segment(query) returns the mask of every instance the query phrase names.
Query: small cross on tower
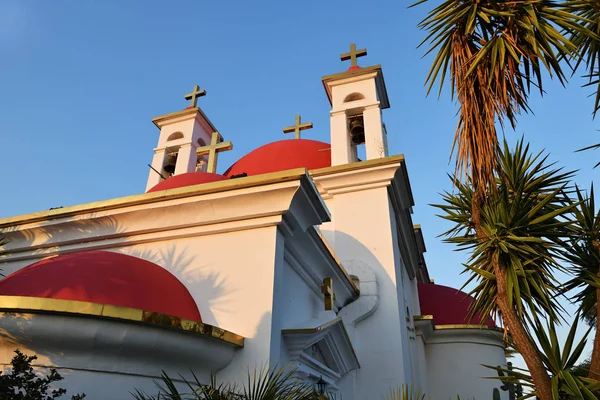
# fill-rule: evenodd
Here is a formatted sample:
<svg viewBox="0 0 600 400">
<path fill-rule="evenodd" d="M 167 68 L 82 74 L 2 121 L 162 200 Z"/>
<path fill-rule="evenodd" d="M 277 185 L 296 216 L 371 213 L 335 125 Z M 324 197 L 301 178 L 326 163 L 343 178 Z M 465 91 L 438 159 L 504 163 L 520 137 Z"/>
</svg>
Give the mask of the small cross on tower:
<svg viewBox="0 0 600 400">
<path fill-rule="evenodd" d="M 327 277 L 323 279 L 323 284 L 321 287 L 321 292 L 324 296 L 325 310 L 330 311 L 328 310 L 333 310 L 334 306 L 334 301 L 335 297 L 333 289 L 333 283 L 332 278 Z"/>
<path fill-rule="evenodd" d="M 357 62 L 357 58 L 359 57 L 366 56 L 367 54 L 367 50 L 365 49 L 356 50 L 356 46 L 354 42 L 350 46 L 350 52 L 342 54 L 340 56 L 341 61 L 351 60 L 351 66 L 350 68 L 354 67 L 358 67 Z"/>
<path fill-rule="evenodd" d="M 232 150 L 233 146 L 232 142 L 222 142 L 222 138 L 219 132 L 213 132 L 211 140 L 211 144 L 207 146 L 200 147 L 196 150 L 197 156 L 202 156 L 208 154 L 207 170 L 206 172 L 212 173 L 216 173 L 216 170 L 218 153 L 224 151 Z"/>
<path fill-rule="evenodd" d="M 289 133 L 294 132 L 295 134 L 295 139 L 300 139 L 300 131 L 313 128 L 313 126 L 312 122 L 301 124 L 301 117 L 300 115 L 296 115 L 295 121 L 295 125 L 294 126 L 290 126 L 283 128 L 283 132 L 285 133 Z"/>
<path fill-rule="evenodd" d="M 205 90 L 201 90 L 198 85 L 194 85 L 194 89 L 192 92 L 185 95 L 185 99 L 187 100 L 191 100 L 190 103 L 190 107 L 195 108 L 197 107 L 197 100 L 198 98 L 206 95 L 206 91 Z"/>
</svg>

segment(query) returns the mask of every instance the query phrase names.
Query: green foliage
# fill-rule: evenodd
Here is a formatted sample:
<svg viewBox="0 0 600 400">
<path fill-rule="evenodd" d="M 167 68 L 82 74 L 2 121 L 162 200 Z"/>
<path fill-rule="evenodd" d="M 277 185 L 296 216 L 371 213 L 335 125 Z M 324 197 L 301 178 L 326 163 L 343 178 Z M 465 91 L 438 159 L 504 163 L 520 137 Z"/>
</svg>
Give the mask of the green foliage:
<svg viewBox="0 0 600 400">
<path fill-rule="evenodd" d="M 247 379 L 241 388 L 230 384 L 217 384 L 213 376 L 210 384 L 202 384 L 194 374 L 194 381 L 187 380 L 180 375 L 181 380 L 187 388 L 186 392 L 181 392 L 172 378 L 163 372 L 162 377 L 162 383 L 157 382 L 158 394 L 151 396 L 137 389 L 133 395 L 136 400 L 159 400 L 163 399 L 192 400 L 196 399 L 213 400 L 318 400 L 327 398 L 315 392 L 312 386 L 294 377 L 294 372 L 281 367 L 272 369 L 264 369 L 248 373 Z"/>
<path fill-rule="evenodd" d="M 580 314 L 590 323 L 594 326 L 597 318 L 596 311 L 596 305 L 597 299 L 596 290 L 600 285 L 600 278 L 598 274 L 600 270 L 600 210 L 596 211 L 593 186 L 592 184 L 587 199 L 578 187 L 575 188 L 579 203 L 573 211 L 574 223 L 571 228 L 569 245 L 565 249 L 565 257 L 571 264 L 572 279 L 565 283 L 564 291 L 578 290 L 571 298 L 578 305 Z"/>
<path fill-rule="evenodd" d="M 587 358 L 587 359 L 572 367 L 570 371 L 573 376 L 583 377 L 587 377 L 589 374 L 591 362 L 591 358 Z"/>
<path fill-rule="evenodd" d="M 573 30 L 570 38 L 571 42 L 577 47 L 580 59 L 578 58 L 574 68 L 576 69 L 583 63 L 586 69 L 586 74 L 589 80 L 588 86 L 596 86 L 596 94 L 594 106 L 594 116 L 600 108 L 600 91 L 598 91 L 600 84 L 600 3 L 596 0 L 567 0 L 565 3 L 565 10 L 570 13 L 578 17 L 578 21 L 581 25 L 583 29 Z"/>
<path fill-rule="evenodd" d="M 46 376 L 39 376 L 33 369 L 31 363 L 38 358 L 35 356 L 27 356 L 17 349 L 11 362 L 13 367 L 9 375 L 0 373 L 0 398 L 4 400 L 49 400 L 58 398 L 66 394 L 66 390 L 62 388 L 56 389 L 51 388 L 52 384 L 64 379 L 55 369 L 50 369 L 50 373 Z M 72 396 L 72 400 L 80 400 L 84 398 L 86 394 L 81 394 Z"/>
<path fill-rule="evenodd" d="M 504 146 L 498 149 L 499 165 L 495 180 L 496 190 L 487 191 L 485 201 L 480 209 L 481 237 L 474 230 L 472 203 L 474 189 L 472 185 L 455 180 L 455 191 L 443 193 L 444 204 L 434 206 L 443 211 L 441 217 L 455 224 L 445 234 L 448 238 L 444 241 L 458 245 L 458 250 L 473 252 L 465 265 L 464 273 L 470 274 L 465 286 L 474 281 L 475 286 L 469 294 L 475 297 L 471 310 L 485 316 L 498 313 L 496 301 L 497 287 L 493 266 L 495 262 L 507 272 L 506 288 L 509 303 L 524 321 L 531 320 L 537 313 L 545 313 L 555 322 L 558 318 L 559 306 L 555 300 L 560 285 L 554 277 L 556 271 L 564 268 L 558 263 L 568 226 L 565 216 L 576 206 L 564 192 L 573 172 L 563 172 L 547 162 L 547 156 L 531 154 L 528 146 L 521 140 L 511 152 L 505 140 Z"/>
<path fill-rule="evenodd" d="M 494 185 L 493 173 L 497 166 L 495 149 L 497 144 L 496 123 L 503 125 L 507 120 L 514 129 L 518 114 L 529 111 L 528 98 L 532 84 L 543 94 L 543 77 L 554 76 L 562 83 L 566 82 L 566 75 L 560 63 L 561 58 L 577 58 L 577 46 L 566 36 L 566 32 L 588 32 L 585 26 L 578 23 L 580 16 L 563 8 L 561 2 L 544 0 L 505 1 L 483 0 L 444 0 L 440 5 L 432 9 L 418 27 L 429 33 L 420 45 L 430 44 L 426 54 L 434 53 L 433 63 L 426 79 L 429 93 L 437 81 L 441 92 L 448 76 L 450 81 L 452 97 L 456 96 L 460 104 L 459 117 L 453 148 L 457 152 L 457 169 L 467 173 L 474 187 Z M 417 5 L 428 1 L 420 0 Z"/>
<path fill-rule="evenodd" d="M 507 380 L 503 379 L 505 375 L 499 366 L 497 372 L 499 377 L 503 384 L 500 389 L 504 391 L 508 391 L 509 396 L 509 400 L 514 400 L 523 395 L 523 389 L 521 383 L 517 382 L 517 383 L 510 381 L 512 380 Z M 507 362 L 507 370 L 511 371 L 513 370 L 513 366 L 511 362 Z"/>
<path fill-rule="evenodd" d="M 415 391 L 407 385 L 402 385 L 401 387 L 397 387 L 390 390 L 390 393 L 386 396 L 386 400 L 424 400 L 426 397 L 426 395 L 419 392 L 420 391 Z"/>
<path fill-rule="evenodd" d="M 596 394 L 600 389 L 600 382 L 574 373 L 577 360 L 581 357 L 589 333 L 589 329 L 579 342 L 575 342 L 575 337 L 578 327 L 577 321 L 571 326 L 566 341 L 561 345 L 556 334 L 556 324 L 550 320 L 544 325 L 535 317 L 533 325 L 534 336 L 540 347 L 540 351 L 544 365 L 550 374 L 552 383 L 553 399 L 578 399 L 597 400 Z M 531 390 L 521 398 L 525 399 L 535 397 L 535 386 L 531 377 L 526 370 L 517 368 L 509 369 L 487 366 L 503 374 L 503 377 L 492 377 L 496 379 L 500 379 L 504 382 L 520 383 Z"/>
</svg>

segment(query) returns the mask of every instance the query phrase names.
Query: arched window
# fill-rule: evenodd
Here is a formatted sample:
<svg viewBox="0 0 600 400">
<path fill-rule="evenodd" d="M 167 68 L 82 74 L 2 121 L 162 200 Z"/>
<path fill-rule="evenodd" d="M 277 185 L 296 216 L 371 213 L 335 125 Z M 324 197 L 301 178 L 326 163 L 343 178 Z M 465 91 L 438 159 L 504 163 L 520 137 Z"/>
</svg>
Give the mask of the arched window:
<svg viewBox="0 0 600 400">
<path fill-rule="evenodd" d="M 198 145 L 202 147 L 206 146 L 206 142 L 201 138 L 198 138 L 197 141 Z"/>
<path fill-rule="evenodd" d="M 364 99 L 366 97 L 361 93 L 355 92 L 346 96 L 344 100 L 344 103 L 353 101 L 360 100 Z"/>
<path fill-rule="evenodd" d="M 176 133 L 172 133 L 167 139 L 167 141 L 170 141 L 180 139 L 184 137 L 183 133 L 179 132 L 174 132 Z"/>
</svg>

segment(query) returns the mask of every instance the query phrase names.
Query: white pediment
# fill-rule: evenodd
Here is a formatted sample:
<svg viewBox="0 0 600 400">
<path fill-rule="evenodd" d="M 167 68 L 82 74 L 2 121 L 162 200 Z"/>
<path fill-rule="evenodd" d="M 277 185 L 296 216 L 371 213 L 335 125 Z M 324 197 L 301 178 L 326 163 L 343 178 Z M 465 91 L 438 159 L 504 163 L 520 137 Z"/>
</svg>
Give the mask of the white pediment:
<svg viewBox="0 0 600 400">
<path fill-rule="evenodd" d="M 331 385 L 335 386 L 338 380 L 351 370 L 361 368 L 349 337 L 344 326 L 342 319 L 331 313 L 333 317 L 313 319 L 292 328 L 281 330 L 290 359 L 302 373 L 315 377 L 321 377 Z"/>
</svg>

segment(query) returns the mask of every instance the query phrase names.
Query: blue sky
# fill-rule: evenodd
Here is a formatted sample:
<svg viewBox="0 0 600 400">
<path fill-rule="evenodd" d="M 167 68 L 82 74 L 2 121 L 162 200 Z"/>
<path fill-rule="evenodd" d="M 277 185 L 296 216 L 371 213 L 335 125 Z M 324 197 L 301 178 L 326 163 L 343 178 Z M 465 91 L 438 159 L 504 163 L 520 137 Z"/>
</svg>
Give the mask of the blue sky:
<svg viewBox="0 0 600 400">
<path fill-rule="evenodd" d="M 329 141 L 329 106 L 320 77 L 345 70 L 349 62 L 339 62 L 339 54 L 347 51 L 351 42 L 368 49 L 368 56 L 358 60 L 361 66 L 382 64 L 391 106 L 383 115 L 388 130 L 390 154 L 405 154 L 416 203 L 413 221 L 423 226 L 428 251 L 426 256 L 430 272 L 437 283 L 460 287 L 464 278 L 458 275 L 465 256 L 435 237 L 447 227 L 428 204 L 440 202 L 439 192 L 450 188 L 446 174 L 452 171 L 449 154 L 455 128 L 457 108 L 445 90 L 441 98 L 427 96 L 423 84 L 432 59 L 421 59 L 424 49 L 415 48 L 425 35 L 415 26 L 436 1 L 408 10 L 409 1 L 261 1 L 253 2 L 149 1 L 43 1 L 3 0 L 0 4 L 0 135 L 3 152 L 3 192 L 0 198 L 0 217 L 10 216 L 143 192 L 158 131 L 151 122 L 152 117 L 180 110 L 188 104 L 182 97 L 197 83 L 209 93 L 198 103 L 226 139 L 234 142 L 234 150 L 219 157 L 219 172 L 249 151 L 266 143 L 286 138 L 280 129 L 293 123 L 296 113 L 314 124 L 314 129 L 303 132 L 305 138 Z M 575 77 L 566 89 L 555 83 L 548 83 L 543 100 L 534 92 L 531 102 L 535 115 L 522 115 L 517 130 L 504 132 L 512 143 L 523 134 L 536 150 L 547 149 L 553 160 L 569 169 L 578 169 L 577 182 L 586 188 L 599 171 L 591 169 L 600 157 L 600 152 L 573 153 L 577 149 L 600 140 L 591 112 L 593 102 L 588 88 L 581 88 L 582 81 Z"/>
</svg>

